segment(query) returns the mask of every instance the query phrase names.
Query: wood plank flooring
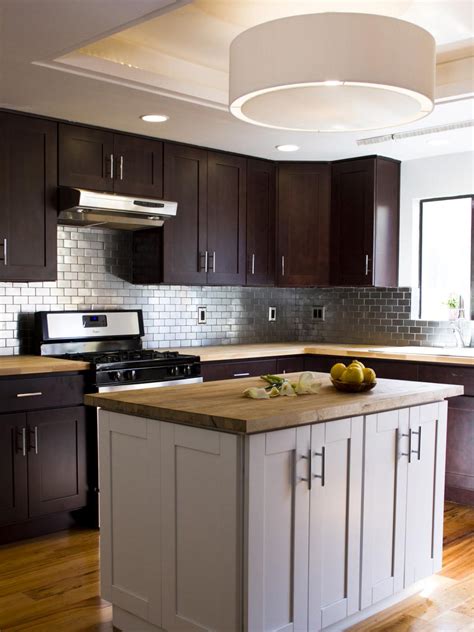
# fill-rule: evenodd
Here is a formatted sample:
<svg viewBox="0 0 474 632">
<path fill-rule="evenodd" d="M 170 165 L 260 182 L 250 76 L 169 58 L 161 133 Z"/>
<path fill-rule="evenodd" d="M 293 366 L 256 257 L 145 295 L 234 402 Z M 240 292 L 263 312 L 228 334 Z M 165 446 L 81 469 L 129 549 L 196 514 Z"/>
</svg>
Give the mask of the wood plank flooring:
<svg viewBox="0 0 474 632">
<path fill-rule="evenodd" d="M 0 547 L 0 632 L 113 632 L 111 607 L 99 598 L 99 579 L 98 532 L 91 530 L 73 530 Z M 351 628 L 351 632 L 402 632 L 411 631 L 474 632 L 474 508 L 447 503 L 445 510 L 444 569 L 430 581 L 423 592 Z"/>
</svg>

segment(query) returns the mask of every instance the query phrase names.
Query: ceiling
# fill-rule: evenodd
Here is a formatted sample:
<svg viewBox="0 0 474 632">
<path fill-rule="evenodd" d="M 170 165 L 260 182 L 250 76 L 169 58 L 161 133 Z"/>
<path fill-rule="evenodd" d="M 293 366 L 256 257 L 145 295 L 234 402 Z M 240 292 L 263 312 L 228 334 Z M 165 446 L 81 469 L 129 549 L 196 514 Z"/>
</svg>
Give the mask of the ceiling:
<svg viewBox="0 0 474 632">
<path fill-rule="evenodd" d="M 380 0 L 369 2 L 353 0 L 146 0 L 0 0 L 0 104 L 4 107 L 91 124 L 275 159 L 324 160 L 375 153 L 405 160 L 420 157 L 474 150 L 474 127 L 363 146 L 357 145 L 357 139 L 474 119 L 474 3 L 470 0 Z M 228 89 L 228 53 L 231 40 L 246 28 L 279 17 L 327 10 L 375 13 L 396 17 L 415 23 L 431 32 L 437 41 L 436 107 L 428 117 L 413 124 L 366 133 L 314 133 L 282 131 L 260 128 L 237 120 L 227 111 Z M 171 118 L 164 124 L 146 124 L 138 118 L 142 113 L 166 113 Z M 300 152 L 282 155 L 274 146 L 292 142 L 300 146 Z"/>
</svg>

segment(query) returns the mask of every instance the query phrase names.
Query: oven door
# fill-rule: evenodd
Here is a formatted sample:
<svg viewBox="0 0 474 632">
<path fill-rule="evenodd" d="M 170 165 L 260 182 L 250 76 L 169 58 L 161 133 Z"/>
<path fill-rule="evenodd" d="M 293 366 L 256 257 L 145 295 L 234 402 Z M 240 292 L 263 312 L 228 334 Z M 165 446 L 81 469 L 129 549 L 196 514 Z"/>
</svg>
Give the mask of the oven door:
<svg viewBox="0 0 474 632">
<path fill-rule="evenodd" d="M 100 393 L 131 390 L 155 388 L 161 387 L 176 386 L 194 384 L 203 382 L 203 377 L 194 377 L 190 378 L 157 382 L 139 383 L 121 384 L 109 386 L 101 386 L 96 390 Z"/>
</svg>

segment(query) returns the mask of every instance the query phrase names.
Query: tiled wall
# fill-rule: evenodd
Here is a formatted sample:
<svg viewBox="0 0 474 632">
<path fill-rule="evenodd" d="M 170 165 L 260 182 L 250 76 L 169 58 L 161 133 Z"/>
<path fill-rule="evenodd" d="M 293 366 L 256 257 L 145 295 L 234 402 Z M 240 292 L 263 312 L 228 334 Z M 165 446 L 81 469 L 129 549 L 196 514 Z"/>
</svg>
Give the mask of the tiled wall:
<svg viewBox="0 0 474 632">
<path fill-rule="evenodd" d="M 0 355 L 31 351 L 33 312 L 40 310 L 127 308 L 141 308 L 144 313 L 146 333 L 145 345 L 149 347 L 161 347 L 301 340 L 320 342 L 360 342 L 372 344 L 454 344 L 454 338 L 447 323 L 410 320 L 411 291 L 405 288 L 377 290 L 367 289 L 308 289 L 159 286 L 135 286 L 127 282 L 131 249 L 130 233 L 97 229 L 83 229 L 60 227 L 58 231 L 58 278 L 56 282 L 32 283 L 0 283 Z M 312 305 L 326 305 L 326 320 L 322 322 L 312 320 Z M 197 307 L 207 306 L 208 321 L 205 325 L 197 325 Z M 277 307 L 277 322 L 268 322 L 268 306 Z"/>
</svg>

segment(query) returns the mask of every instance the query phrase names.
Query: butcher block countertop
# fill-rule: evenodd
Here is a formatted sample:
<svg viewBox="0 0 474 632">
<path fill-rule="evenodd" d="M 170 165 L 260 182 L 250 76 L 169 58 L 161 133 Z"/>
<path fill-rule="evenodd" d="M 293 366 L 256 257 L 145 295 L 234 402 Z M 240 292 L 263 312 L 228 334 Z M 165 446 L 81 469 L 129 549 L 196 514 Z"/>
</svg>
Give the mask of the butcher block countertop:
<svg viewBox="0 0 474 632">
<path fill-rule="evenodd" d="M 256 377 L 229 381 L 221 381 L 161 388 L 86 395 L 84 403 L 110 411 L 135 416 L 244 434 L 250 434 L 356 416 L 429 403 L 464 394 L 462 386 L 380 379 L 374 389 L 366 393 L 343 393 L 335 390 L 326 373 L 315 373 L 323 384 L 319 394 L 256 400 L 243 397 L 243 390 L 251 386 L 260 386 L 264 383 Z M 287 374 L 290 380 L 298 378 L 299 373 Z"/>
<path fill-rule="evenodd" d="M 466 365 L 474 366 L 474 348 L 448 348 L 424 347 L 369 345 L 300 342 L 291 342 L 289 343 L 273 343 L 228 345 L 180 348 L 174 349 L 181 353 L 199 355 L 203 362 L 220 361 L 228 361 L 258 358 L 306 354 L 354 357 L 447 364 Z"/>
<path fill-rule="evenodd" d="M 13 356 L 0 356 L 0 377 L 7 376 L 18 376 L 31 374 L 54 373 L 59 373 L 83 371 L 89 369 L 89 363 L 80 361 L 74 361 L 56 358 L 28 355 L 15 355 Z"/>
</svg>

